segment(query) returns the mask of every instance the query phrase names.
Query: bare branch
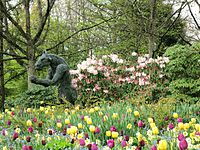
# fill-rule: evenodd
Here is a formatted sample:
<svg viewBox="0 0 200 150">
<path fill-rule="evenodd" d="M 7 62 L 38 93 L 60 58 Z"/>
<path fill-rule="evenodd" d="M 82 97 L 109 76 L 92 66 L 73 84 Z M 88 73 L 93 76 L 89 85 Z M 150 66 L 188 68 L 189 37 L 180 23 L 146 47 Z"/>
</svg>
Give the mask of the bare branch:
<svg viewBox="0 0 200 150">
<path fill-rule="evenodd" d="M 187 1 L 187 5 L 189 9 L 191 15 L 198 29 L 200 29 L 200 26 L 197 21 L 194 15 L 188 2 Z"/>
<path fill-rule="evenodd" d="M 47 8 L 46 12 L 41 21 L 36 34 L 33 39 L 33 44 L 37 43 L 41 35 L 45 25 L 48 17 L 49 17 L 50 13 L 51 10 L 55 2 L 55 0 L 52 0 L 50 4 L 50 2 L 51 1 L 47 0 Z"/>
<path fill-rule="evenodd" d="M 75 32 L 63 40 L 58 43 L 52 47 L 46 49 L 46 51 L 48 51 L 55 48 L 60 45 L 62 44 L 69 39 L 81 32 L 87 30 L 91 29 L 100 25 L 113 19 L 114 18 L 111 18 L 107 20 L 104 20 L 101 22 L 88 27 L 83 28 Z"/>
<path fill-rule="evenodd" d="M 2 60 L 4 61 L 15 60 L 26 59 L 27 61 L 27 57 L 14 57 L 10 58 L 6 58 Z"/>
<path fill-rule="evenodd" d="M 10 44 L 21 51 L 22 53 L 26 55 L 26 51 L 22 48 L 14 41 L 13 40 L 2 33 L 0 33 L 0 37 L 1 36 Z"/>
<path fill-rule="evenodd" d="M 2 2 L 1 0 L 0 2 L 0 12 L 2 12 L 5 16 L 5 17 L 9 19 L 12 23 L 20 32 L 25 39 L 28 40 L 31 38 L 27 36 L 27 35 L 19 24 L 12 18 L 10 14 L 9 15 L 3 3 Z"/>
<path fill-rule="evenodd" d="M 5 85 L 10 81 L 16 78 L 17 78 L 22 75 L 26 73 L 26 70 L 23 70 L 23 71 L 19 73 L 14 76 L 13 76 L 6 81 L 5 81 L 4 85 Z"/>
</svg>

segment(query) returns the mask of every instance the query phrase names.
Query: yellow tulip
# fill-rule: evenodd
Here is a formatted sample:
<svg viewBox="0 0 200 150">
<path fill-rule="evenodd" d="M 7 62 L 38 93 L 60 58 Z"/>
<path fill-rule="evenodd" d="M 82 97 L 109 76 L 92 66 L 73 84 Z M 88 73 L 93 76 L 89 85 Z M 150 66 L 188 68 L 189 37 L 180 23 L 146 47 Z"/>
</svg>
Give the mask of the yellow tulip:
<svg viewBox="0 0 200 150">
<path fill-rule="evenodd" d="M 167 141 L 165 140 L 160 140 L 158 146 L 158 150 L 167 150 Z"/>
</svg>

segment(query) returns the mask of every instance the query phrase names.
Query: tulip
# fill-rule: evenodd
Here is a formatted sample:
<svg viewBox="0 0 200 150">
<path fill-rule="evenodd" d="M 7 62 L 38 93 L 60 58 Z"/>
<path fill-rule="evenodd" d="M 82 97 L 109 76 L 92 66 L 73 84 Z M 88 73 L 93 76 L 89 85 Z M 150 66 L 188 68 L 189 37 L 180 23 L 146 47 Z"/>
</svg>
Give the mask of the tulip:
<svg viewBox="0 0 200 150">
<path fill-rule="evenodd" d="M 29 127 L 28 130 L 29 133 L 32 133 L 33 132 L 33 128 L 31 127 Z"/>
<path fill-rule="evenodd" d="M 15 131 L 12 137 L 13 141 L 14 140 L 18 138 L 18 133 L 16 132 Z"/>
<path fill-rule="evenodd" d="M 85 144 L 86 144 L 84 139 L 80 138 L 82 139 L 79 139 L 79 142 L 80 146 L 85 146 Z"/>
<path fill-rule="evenodd" d="M 26 139 L 27 142 L 30 142 L 31 138 L 30 136 L 27 136 Z"/>
<path fill-rule="evenodd" d="M 169 123 L 168 128 L 172 130 L 174 127 L 173 123 Z"/>
<path fill-rule="evenodd" d="M 178 140 L 181 141 L 185 139 L 185 136 L 183 134 L 179 134 L 178 136 Z"/>
<path fill-rule="evenodd" d="M 37 122 L 37 118 L 34 117 L 32 120 L 33 122 Z"/>
<path fill-rule="evenodd" d="M 183 119 L 181 118 L 179 118 L 177 119 L 178 123 L 183 122 Z"/>
<path fill-rule="evenodd" d="M 116 128 L 113 126 L 111 126 L 110 130 L 111 132 L 116 131 Z"/>
<path fill-rule="evenodd" d="M 94 142 L 91 146 L 91 150 L 98 150 L 98 148 L 96 144 Z"/>
<path fill-rule="evenodd" d="M 188 148 L 188 144 L 186 140 L 184 138 L 183 140 L 179 142 L 179 149 L 182 150 L 186 150 Z"/>
<path fill-rule="evenodd" d="M 7 125 L 11 125 L 11 120 L 8 120 L 7 123 Z"/>
<path fill-rule="evenodd" d="M 151 147 L 151 150 L 157 150 L 157 147 L 155 145 Z"/>
<path fill-rule="evenodd" d="M 96 134 L 100 133 L 100 128 L 98 127 L 96 127 L 94 133 Z"/>
<path fill-rule="evenodd" d="M 107 145 L 109 148 L 113 148 L 115 145 L 114 141 L 115 140 L 111 139 L 107 141 Z"/>
<path fill-rule="evenodd" d="M 144 123 L 141 121 L 138 122 L 138 127 L 141 128 L 144 126 Z"/>
<path fill-rule="evenodd" d="M 124 140 L 121 141 L 121 146 L 124 147 L 128 146 L 127 145 L 126 141 Z"/>
</svg>

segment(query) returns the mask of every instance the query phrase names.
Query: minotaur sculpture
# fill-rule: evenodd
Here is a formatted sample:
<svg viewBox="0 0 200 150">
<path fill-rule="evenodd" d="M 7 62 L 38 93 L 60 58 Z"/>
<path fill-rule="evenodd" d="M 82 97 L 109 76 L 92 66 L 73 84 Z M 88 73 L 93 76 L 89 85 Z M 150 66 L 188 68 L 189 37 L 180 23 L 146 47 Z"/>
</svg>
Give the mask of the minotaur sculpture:
<svg viewBox="0 0 200 150">
<path fill-rule="evenodd" d="M 46 79 L 40 79 L 34 76 L 30 76 L 30 78 L 31 82 L 37 84 L 45 86 L 58 85 L 59 97 L 61 98 L 61 102 L 63 98 L 64 99 L 69 100 L 73 105 L 77 97 L 77 95 L 76 91 L 71 85 L 71 78 L 68 65 L 63 58 L 57 56 L 52 54 L 47 54 L 45 51 L 40 58 L 39 58 L 35 64 L 35 68 L 36 70 L 40 70 L 44 67 L 46 66 L 50 66 L 49 70 L 48 71 L 48 77 L 47 75 Z"/>
</svg>

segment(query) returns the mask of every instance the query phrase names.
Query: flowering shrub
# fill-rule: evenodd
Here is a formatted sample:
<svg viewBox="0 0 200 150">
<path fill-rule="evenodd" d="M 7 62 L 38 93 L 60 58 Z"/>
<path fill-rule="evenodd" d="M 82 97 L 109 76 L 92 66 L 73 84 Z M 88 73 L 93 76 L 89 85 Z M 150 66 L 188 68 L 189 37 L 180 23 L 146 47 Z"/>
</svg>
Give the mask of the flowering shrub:
<svg viewBox="0 0 200 150">
<path fill-rule="evenodd" d="M 109 55 L 105 55 L 98 59 L 94 58 L 95 59 L 88 58 L 81 63 L 77 65 L 77 70 L 70 70 L 71 74 L 76 75 L 72 82 L 73 86 L 77 89 L 83 103 L 87 103 L 85 102 L 92 97 L 101 98 L 105 100 L 115 100 L 122 99 L 125 97 L 131 96 L 139 94 L 151 96 L 152 92 L 150 90 L 157 88 L 160 83 L 160 86 L 163 82 L 163 69 L 169 61 L 168 57 L 158 57 L 157 59 L 149 58 L 148 54 L 141 56 L 134 52 L 129 60 L 125 60 L 118 57 L 120 56 L 113 54 Z"/>
<path fill-rule="evenodd" d="M 122 149 L 131 150 L 137 150 L 141 149 L 146 150 L 187 150 L 195 150 L 200 148 L 200 122 L 199 117 L 200 113 L 198 108 L 195 106 L 181 105 L 183 106 L 177 106 L 163 118 L 158 122 L 157 118 L 160 114 L 150 110 L 149 108 L 145 106 L 135 107 L 131 105 L 127 105 L 126 103 L 119 103 L 121 104 L 116 104 L 111 107 L 110 106 L 94 107 L 89 109 L 79 110 L 79 106 L 78 106 L 71 110 L 67 109 L 59 109 L 54 106 L 42 107 L 39 109 L 35 109 L 29 108 L 24 110 L 20 110 L 16 108 L 12 108 L 11 110 L 6 109 L 5 113 L 0 114 L 0 128 L 1 132 L 0 137 L 1 142 L 0 145 L 0 149 L 5 150 L 9 149 L 18 150 L 37 150 L 58 149 L 89 150 L 111 150 L 109 149 L 118 150 Z"/>
</svg>

